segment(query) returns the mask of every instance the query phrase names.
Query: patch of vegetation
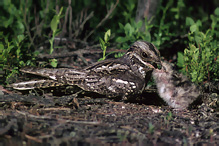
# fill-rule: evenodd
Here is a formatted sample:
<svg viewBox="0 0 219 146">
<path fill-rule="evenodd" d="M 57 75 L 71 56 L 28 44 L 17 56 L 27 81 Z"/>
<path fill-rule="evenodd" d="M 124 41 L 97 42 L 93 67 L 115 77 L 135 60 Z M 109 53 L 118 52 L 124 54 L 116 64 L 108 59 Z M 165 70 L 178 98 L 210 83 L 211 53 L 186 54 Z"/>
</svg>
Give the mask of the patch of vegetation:
<svg viewBox="0 0 219 146">
<path fill-rule="evenodd" d="M 212 22 L 210 27 L 206 31 L 202 30 L 202 23 L 200 20 L 194 21 L 191 17 L 187 17 L 186 21 L 186 25 L 190 27 L 190 31 L 188 35 L 189 42 L 188 46 L 189 47 L 184 50 L 184 54 L 180 53 L 178 53 L 178 66 L 182 67 L 184 72 L 186 72 L 188 76 L 190 76 L 193 82 L 200 83 L 206 80 L 210 80 L 217 81 L 219 80 L 219 24 L 218 26 L 219 18 L 219 8 L 217 8 L 214 13 L 214 15 L 211 15 L 210 18 Z"/>
<path fill-rule="evenodd" d="M 185 34 L 186 33 L 186 29 L 181 23 L 182 19 L 186 17 L 181 14 L 182 12 L 183 14 L 183 9 L 185 6 L 184 2 L 181 0 L 176 3 L 175 4 L 173 0 L 167 1 L 169 2 L 162 5 L 161 4 L 157 12 L 157 18 L 153 17 L 149 20 L 145 19 L 144 22 L 140 20 L 139 22 L 135 22 L 133 18 L 128 20 L 129 22 L 124 25 L 121 23 L 119 23 L 120 30 L 117 31 L 121 34 L 116 38 L 116 42 L 120 43 L 119 47 L 123 49 L 127 49 L 130 45 L 131 44 L 137 40 L 144 40 L 150 42 L 152 42 L 158 49 L 162 48 L 163 49 L 172 45 L 170 43 L 168 46 L 169 41 L 173 40 L 177 37 Z M 131 13 L 126 13 L 125 17 L 130 17 Z M 144 31 L 139 30 L 143 27 L 144 27 Z M 179 26 L 181 29 L 181 31 L 179 31 Z M 170 16 L 170 15 L 175 17 L 167 17 Z M 163 3 L 163 1 L 160 2 Z"/>
<path fill-rule="evenodd" d="M 4 80 L 7 84 L 8 83 L 10 78 L 16 74 L 18 73 L 18 69 L 21 67 L 29 65 L 33 66 L 35 65 L 34 62 L 36 54 L 32 53 L 30 54 L 26 54 L 24 48 L 23 50 L 24 45 L 23 42 L 25 38 L 24 39 L 24 35 L 18 35 L 16 39 L 13 39 L 10 43 L 7 38 L 2 38 L 4 42 L 0 42 L 0 49 L 1 55 L 0 57 L 2 70 L 4 70 L 6 75 L 6 79 L 5 77 Z M 32 59 L 30 55 L 32 54 Z M 26 59 L 27 58 L 29 59 Z"/>
</svg>

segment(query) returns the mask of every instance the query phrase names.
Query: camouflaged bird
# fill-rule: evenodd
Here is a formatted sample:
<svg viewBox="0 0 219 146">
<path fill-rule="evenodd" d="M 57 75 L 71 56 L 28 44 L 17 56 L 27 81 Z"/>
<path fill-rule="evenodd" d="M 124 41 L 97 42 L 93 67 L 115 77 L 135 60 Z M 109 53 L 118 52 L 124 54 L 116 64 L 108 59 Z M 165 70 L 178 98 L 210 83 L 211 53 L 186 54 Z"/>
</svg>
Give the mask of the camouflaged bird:
<svg viewBox="0 0 219 146">
<path fill-rule="evenodd" d="M 172 66 L 167 62 L 162 62 L 162 69 L 154 69 L 152 75 L 155 81 L 160 97 L 170 106 L 176 109 L 178 109 L 180 110 L 188 108 L 190 104 L 192 104 L 200 95 L 200 93 L 198 87 L 193 83 L 185 76 L 181 74 L 180 75 L 177 71 L 173 70 Z"/>
<path fill-rule="evenodd" d="M 160 54 L 154 45 L 145 41 L 137 41 L 131 46 L 123 57 L 116 59 L 110 59 L 98 62 L 85 68 L 80 70 L 67 68 L 47 69 L 49 68 L 25 68 L 20 70 L 23 72 L 33 74 L 45 77 L 48 79 L 15 83 L 11 85 L 14 89 L 23 90 L 38 88 L 43 88 L 55 86 L 70 85 L 75 85 L 86 91 L 94 92 L 111 97 L 119 97 L 126 98 L 133 95 L 141 93 L 144 89 L 147 83 L 151 76 L 153 69 L 158 67 L 156 66 L 160 64 Z"/>
</svg>

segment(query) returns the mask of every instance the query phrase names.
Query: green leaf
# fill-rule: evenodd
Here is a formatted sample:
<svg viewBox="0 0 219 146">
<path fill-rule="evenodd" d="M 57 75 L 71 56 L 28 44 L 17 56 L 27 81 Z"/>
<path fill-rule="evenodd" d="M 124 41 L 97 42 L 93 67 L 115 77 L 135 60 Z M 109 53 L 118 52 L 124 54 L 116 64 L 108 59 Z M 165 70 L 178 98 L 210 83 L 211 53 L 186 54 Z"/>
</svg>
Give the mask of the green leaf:
<svg viewBox="0 0 219 146">
<path fill-rule="evenodd" d="M 178 12 L 178 8 L 171 8 L 170 11 L 173 12 Z"/>
<path fill-rule="evenodd" d="M 192 33 L 198 30 L 198 28 L 196 24 L 193 24 L 190 28 L 190 30 Z"/>
<path fill-rule="evenodd" d="M 108 42 L 111 35 L 111 30 L 110 29 L 105 33 L 104 38 L 105 42 Z"/>
<path fill-rule="evenodd" d="M 130 24 L 131 23 L 127 23 L 124 28 L 125 30 L 126 35 L 131 36 L 133 34 L 134 30 Z"/>
<path fill-rule="evenodd" d="M 197 49 L 195 45 L 191 44 L 190 46 L 190 50 L 193 52 Z"/>
<path fill-rule="evenodd" d="M 193 19 L 190 17 L 186 17 L 186 25 L 189 26 L 193 25 L 195 23 Z"/>
<path fill-rule="evenodd" d="M 23 60 L 19 61 L 20 66 L 25 66 L 25 64 Z"/>
<path fill-rule="evenodd" d="M 196 24 L 198 27 L 202 26 L 202 22 L 199 20 L 197 20 Z"/>
<path fill-rule="evenodd" d="M 184 56 L 182 52 L 178 52 L 177 55 L 178 56 L 177 59 L 177 64 L 179 67 L 183 67 L 184 63 Z"/>
<path fill-rule="evenodd" d="M 99 40 L 102 51 L 103 50 L 105 49 L 105 43 L 100 37 Z"/>
<path fill-rule="evenodd" d="M 126 38 L 122 37 L 118 37 L 116 40 L 116 42 L 121 43 L 126 42 L 128 40 Z"/>
<path fill-rule="evenodd" d="M 0 51 L 1 53 L 4 49 L 4 46 L 1 42 L 0 44 Z"/>
<path fill-rule="evenodd" d="M 150 134 L 154 133 L 154 128 L 155 128 L 153 124 L 150 122 L 149 123 L 148 129 Z"/>
<path fill-rule="evenodd" d="M 52 59 L 50 60 L 51 62 L 50 63 L 52 67 L 57 67 L 58 61 L 56 59 Z"/>
<path fill-rule="evenodd" d="M 105 59 L 106 58 L 102 58 L 98 59 L 98 61 L 101 61 Z"/>
<path fill-rule="evenodd" d="M 137 24 L 137 27 L 138 29 L 142 27 L 143 22 L 141 21 L 140 20 Z"/>
<path fill-rule="evenodd" d="M 24 36 L 25 35 L 19 35 L 17 36 L 18 40 L 18 42 L 19 44 L 22 40 L 23 42 Z"/>
<path fill-rule="evenodd" d="M 116 59 L 117 58 L 121 57 L 126 53 L 122 53 L 120 52 L 114 55 Z"/>
<path fill-rule="evenodd" d="M 210 17 L 212 21 L 212 25 L 211 25 L 213 29 L 214 29 L 214 28 L 217 23 L 217 19 L 214 15 L 210 15 Z"/>
<path fill-rule="evenodd" d="M 57 30 L 60 18 L 63 8 L 62 6 L 58 14 L 59 15 L 55 15 L 52 20 L 50 25 L 53 32 L 54 34 Z"/>
<path fill-rule="evenodd" d="M 24 33 L 25 29 L 25 27 L 21 21 L 17 21 L 16 23 L 16 27 L 18 28 L 16 28 L 19 34 Z"/>
<path fill-rule="evenodd" d="M 214 12 L 215 14 L 215 15 L 219 16 L 219 7 L 217 7 Z"/>
<path fill-rule="evenodd" d="M 63 7 L 61 7 L 61 8 L 58 15 L 59 18 L 57 19 L 60 19 L 61 14 L 63 10 Z"/>
<path fill-rule="evenodd" d="M 59 16 L 55 15 L 52 20 L 50 25 L 53 32 L 56 32 L 58 24 L 58 22 L 57 17 Z"/>
<path fill-rule="evenodd" d="M 196 43 L 198 44 L 202 42 L 202 37 L 199 35 L 200 36 L 196 35 L 195 38 Z"/>
<path fill-rule="evenodd" d="M 119 23 L 120 30 L 121 29 L 125 28 L 123 27 L 125 26 L 121 23 Z"/>
</svg>

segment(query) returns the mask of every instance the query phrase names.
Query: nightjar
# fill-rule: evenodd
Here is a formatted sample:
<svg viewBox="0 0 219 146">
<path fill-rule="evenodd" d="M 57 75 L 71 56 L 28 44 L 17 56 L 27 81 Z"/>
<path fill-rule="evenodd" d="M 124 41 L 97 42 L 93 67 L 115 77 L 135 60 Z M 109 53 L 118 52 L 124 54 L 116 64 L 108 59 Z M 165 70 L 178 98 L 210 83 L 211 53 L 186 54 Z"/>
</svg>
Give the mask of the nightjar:
<svg viewBox="0 0 219 146">
<path fill-rule="evenodd" d="M 177 71 L 173 70 L 172 65 L 167 62 L 162 62 L 162 69 L 154 69 L 152 75 L 155 81 L 160 97 L 170 106 L 176 109 L 178 109 L 180 110 L 188 108 L 190 104 L 192 104 L 200 95 L 200 91 L 198 87 L 193 83 L 185 76 L 181 74 L 180 75 Z"/>
<path fill-rule="evenodd" d="M 126 98 L 142 92 L 147 84 L 148 81 L 151 77 L 152 72 L 154 68 L 161 64 L 160 58 L 160 54 L 154 45 L 148 42 L 144 41 L 137 41 L 129 48 L 124 56 L 120 58 L 116 59 L 110 59 L 98 62 L 82 69 L 58 68 L 54 69 L 44 68 L 31 68 L 29 67 L 21 69 L 22 72 L 33 74 L 45 77 L 45 79 L 41 80 L 29 81 L 25 82 L 15 83 L 11 85 L 14 89 L 23 90 L 38 88 L 43 88 L 55 86 L 70 85 L 75 85 L 86 91 L 94 92 L 111 97 L 119 97 Z"/>
</svg>

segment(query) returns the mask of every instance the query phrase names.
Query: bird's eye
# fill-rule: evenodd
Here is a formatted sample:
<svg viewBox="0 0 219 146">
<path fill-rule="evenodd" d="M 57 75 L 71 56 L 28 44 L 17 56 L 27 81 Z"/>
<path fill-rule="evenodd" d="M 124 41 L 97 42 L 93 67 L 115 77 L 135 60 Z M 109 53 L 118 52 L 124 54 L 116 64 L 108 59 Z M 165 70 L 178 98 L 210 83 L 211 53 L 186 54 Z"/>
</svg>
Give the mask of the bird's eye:
<svg viewBox="0 0 219 146">
<path fill-rule="evenodd" d="M 144 51 L 142 54 L 142 57 L 147 58 L 148 56 Z"/>
</svg>

